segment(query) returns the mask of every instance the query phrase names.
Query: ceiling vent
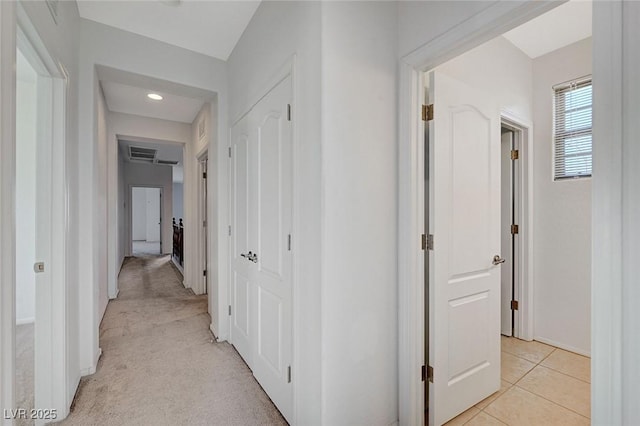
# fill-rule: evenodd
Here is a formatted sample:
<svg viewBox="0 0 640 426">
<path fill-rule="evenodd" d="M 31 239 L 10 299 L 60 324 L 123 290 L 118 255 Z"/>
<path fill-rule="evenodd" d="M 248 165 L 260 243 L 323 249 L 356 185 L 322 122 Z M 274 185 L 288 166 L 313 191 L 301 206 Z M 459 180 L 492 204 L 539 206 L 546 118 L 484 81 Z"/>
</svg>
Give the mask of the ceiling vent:
<svg viewBox="0 0 640 426">
<path fill-rule="evenodd" d="M 129 156 L 130 160 L 135 161 L 139 161 L 153 163 L 156 157 L 157 153 L 156 149 L 145 148 L 132 146 L 129 146 Z"/>
<path fill-rule="evenodd" d="M 156 164 L 161 165 L 176 165 L 180 162 L 179 161 L 169 160 L 158 160 L 157 159 Z"/>
</svg>

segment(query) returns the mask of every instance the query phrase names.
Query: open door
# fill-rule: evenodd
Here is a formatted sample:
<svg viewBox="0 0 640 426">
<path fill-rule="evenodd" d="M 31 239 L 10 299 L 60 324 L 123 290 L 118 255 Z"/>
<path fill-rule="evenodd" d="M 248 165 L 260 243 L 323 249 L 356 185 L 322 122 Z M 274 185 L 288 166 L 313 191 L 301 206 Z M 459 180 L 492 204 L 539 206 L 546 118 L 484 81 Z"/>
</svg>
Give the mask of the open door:
<svg viewBox="0 0 640 426">
<path fill-rule="evenodd" d="M 438 71 L 430 72 L 429 98 L 433 105 L 433 119 L 429 123 L 429 207 L 429 233 L 433 235 L 433 249 L 429 254 L 429 364 L 432 369 L 429 388 L 429 425 L 441 425 L 498 390 L 500 386 L 500 266 L 503 261 L 500 254 L 500 119 L 497 105 L 492 104 L 490 96 L 470 87 Z"/>
<path fill-rule="evenodd" d="M 514 232 L 511 225 L 516 223 L 514 216 L 514 189 L 515 179 L 513 167 L 512 152 L 515 148 L 514 143 L 514 132 L 503 128 L 501 131 L 501 252 L 506 261 L 502 264 L 501 271 L 501 334 L 508 336 L 513 336 L 514 326 L 514 311 L 512 310 L 511 301 L 514 300 Z"/>
</svg>

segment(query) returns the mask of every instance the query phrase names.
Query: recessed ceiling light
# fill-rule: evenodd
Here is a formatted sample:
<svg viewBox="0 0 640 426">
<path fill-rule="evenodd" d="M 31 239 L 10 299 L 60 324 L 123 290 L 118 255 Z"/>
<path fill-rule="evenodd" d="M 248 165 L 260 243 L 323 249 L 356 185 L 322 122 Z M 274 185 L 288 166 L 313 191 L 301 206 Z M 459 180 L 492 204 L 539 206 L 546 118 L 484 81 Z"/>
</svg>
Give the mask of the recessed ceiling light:
<svg viewBox="0 0 640 426">
<path fill-rule="evenodd" d="M 155 93 L 150 93 L 147 95 L 150 99 L 155 100 L 161 100 L 164 98 L 160 95 Z"/>
</svg>

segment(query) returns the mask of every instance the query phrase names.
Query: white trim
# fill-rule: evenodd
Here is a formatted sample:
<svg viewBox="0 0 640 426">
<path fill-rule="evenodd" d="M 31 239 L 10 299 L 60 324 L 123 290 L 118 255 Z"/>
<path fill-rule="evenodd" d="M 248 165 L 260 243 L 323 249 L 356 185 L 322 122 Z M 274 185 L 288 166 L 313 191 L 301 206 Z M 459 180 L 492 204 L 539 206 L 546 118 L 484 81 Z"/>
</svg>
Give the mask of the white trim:
<svg viewBox="0 0 640 426">
<path fill-rule="evenodd" d="M 100 358 L 102 354 L 102 349 L 100 348 L 99 347 L 91 367 L 85 368 L 80 370 L 80 374 L 82 378 L 83 377 L 89 375 L 95 374 L 97 370 L 97 366 Z"/>
<path fill-rule="evenodd" d="M 35 323 L 35 317 L 27 317 L 29 318 L 18 319 L 17 318 L 15 322 L 17 326 L 22 325 L 32 324 Z"/>
<path fill-rule="evenodd" d="M 15 220 L 15 106 L 16 96 L 15 89 L 16 35 L 16 2 L 0 2 L 0 165 L 0 236 L 0 345 L 2 349 L 0 353 L 0 408 L 6 409 L 15 407 L 15 367 L 15 234 L 14 224 Z M 5 420 L 3 415 L 0 419 L 0 424 L 12 425 L 12 420 Z"/>
<path fill-rule="evenodd" d="M 182 266 L 177 263 L 172 253 L 171 260 L 172 262 L 181 273 L 183 276 L 184 277 L 184 270 Z M 182 280 L 181 284 L 184 286 L 184 282 Z M 182 279 L 184 280 L 184 278 Z"/>
<path fill-rule="evenodd" d="M 218 339 L 217 335 L 218 337 L 217 331 L 216 331 L 213 323 L 210 323 L 209 328 L 214 337 L 214 339 L 217 343 Z"/>
<path fill-rule="evenodd" d="M 420 132 L 421 124 L 416 122 L 420 114 L 422 80 L 418 73 L 437 66 L 557 6 L 557 2 L 529 0 L 525 2 L 495 2 L 471 18 L 464 21 L 400 59 L 399 71 L 399 208 L 398 223 L 399 241 L 405 243 L 399 245 L 398 263 L 399 299 L 399 343 L 398 358 L 399 380 L 399 414 L 400 424 L 424 424 L 424 386 L 419 374 L 424 361 L 424 298 L 420 296 L 420 289 L 424 288 L 424 270 L 422 253 L 418 244 L 419 235 L 423 233 L 424 221 L 420 219 L 424 213 L 424 204 L 419 201 L 423 194 L 424 183 L 420 171 L 422 138 L 425 132 Z"/>
<path fill-rule="evenodd" d="M 263 87 L 240 112 L 235 119 L 231 120 L 229 129 L 253 109 L 253 107 L 275 87 L 287 77 L 291 76 L 292 140 L 292 210 L 291 214 L 292 232 L 294 239 L 292 254 L 292 368 L 294 372 L 300 363 L 299 355 L 300 351 L 298 345 L 305 341 L 304 335 L 305 331 L 301 324 L 305 323 L 305 313 L 300 310 L 302 296 L 297 289 L 296 283 L 304 280 L 296 266 L 295 236 L 299 234 L 300 228 L 306 224 L 298 218 L 296 206 L 299 201 L 297 196 L 299 190 L 296 177 L 300 175 L 297 146 L 296 142 L 301 137 L 298 133 L 296 109 L 297 104 L 296 77 L 296 67 L 297 59 L 295 53 L 277 70 Z M 226 308 L 230 303 L 232 273 L 232 251 L 231 236 L 227 234 L 227 265 L 229 273 L 227 277 L 227 293 L 224 298 L 225 304 L 220 299 L 219 306 Z M 294 374 L 292 383 L 293 407 L 293 424 L 297 423 L 298 414 L 300 410 L 298 404 L 300 399 L 296 390 L 303 388 L 303 384 L 299 382 L 299 375 Z M 232 168 L 230 166 L 227 171 L 227 209 L 229 225 L 232 221 L 231 212 L 232 201 L 231 180 Z M 221 341 L 228 339 L 232 344 L 231 327 L 231 319 L 226 321 L 227 336 L 220 336 L 211 325 L 211 330 Z M 226 150 L 231 146 L 231 131 L 229 131 Z M 220 317 L 230 318 L 224 311 Z M 220 330 L 224 322 L 220 321 Z M 227 157 L 227 161 L 232 160 Z"/>
<path fill-rule="evenodd" d="M 209 146 L 207 145 L 200 150 L 196 156 L 196 162 L 197 178 L 195 186 L 197 191 L 196 196 L 196 224 L 197 228 L 196 237 L 196 249 L 194 252 L 194 260 L 196 265 L 195 276 L 198 278 L 192 284 L 192 289 L 196 295 L 205 294 L 204 281 L 202 272 L 206 270 L 209 275 L 211 271 L 210 263 L 211 245 L 211 207 L 209 204 L 211 198 L 210 194 L 211 186 L 207 181 L 207 198 L 203 200 L 203 191 L 204 179 L 201 177 L 204 171 L 202 163 L 204 160 L 208 160 L 208 154 Z M 206 221 L 205 233 L 201 232 L 203 220 Z M 207 276 L 207 287 L 211 288 L 210 280 L 211 276 Z M 208 205 L 206 207 L 206 215 L 202 214 L 205 201 Z M 208 297 L 208 310 L 211 315 L 211 303 Z M 209 171 L 207 171 L 207 180 L 210 176 Z M 203 245 L 207 244 L 206 251 Z"/>
<path fill-rule="evenodd" d="M 39 384 L 35 390 L 36 402 L 40 406 L 56 409 L 60 418 L 67 417 L 70 403 L 67 397 L 68 374 L 67 363 L 67 326 L 66 322 L 67 280 L 67 250 L 69 234 L 69 222 L 66 163 L 66 136 L 67 122 L 66 111 L 69 80 L 67 70 L 48 51 L 45 45 L 21 4 L 17 7 L 17 45 L 33 65 L 38 73 L 38 95 L 41 102 L 37 112 L 42 115 L 38 122 L 38 138 L 47 142 L 45 151 L 41 149 L 46 158 L 39 160 L 47 163 L 47 167 L 40 169 L 47 171 L 47 188 L 42 188 L 47 194 L 45 202 L 50 203 L 49 216 L 41 223 L 49 233 L 42 241 L 47 245 L 46 251 L 47 274 L 41 278 L 46 280 L 46 285 L 41 287 L 37 296 L 39 308 L 37 315 L 42 317 L 41 322 L 50 326 L 41 337 L 46 337 L 47 341 L 41 342 L 44 350 L 36 354 L 36 368 L 41 369 L 43 373 L 38 379 Z"/>
<path fill-rule="evenodd" d="M 637 247 L 628 252 L 623 251 L 623 243 L 627 237 L 636 243 L 638 238 L 636 219 L 624 215 L 631 207 L 627 202 L 627 197 L 637 201 L 638 193 L 623 191 L 629 165 L 632 171 L 640 159 L 637 151 L 626 151 L 632 146 L 637 144 L 632 135 L 626 133 L 631 123 L 638 120 L 634 104 L 638 95 L 637 85 L 629 81 L 637 71 L 637 55 L 634 51 L 638 34 L 637 25 L 624 19 L 628 9 L 638 8 L 638 3 L 614 0 L 593 3 L 593 148 L 592 209 L 592 305 L 591 321 L 592 333 L 591 350 L 592 354 L 591 375 L 592 384 L 591 401 L 591 420 L 593 424 L 622 425 L 636 423 L 638 416 L 625 419 L 625 411 L 638 410 L 638 380 L 628 370 L 623 373 L 625 350 L 623 344 L 632 350 L 638 339 L 638 333 L 625 327 L 627 309 L 636 312 L 636 322 L 626 323 L 632 328 L 638 325 L 637 307 L 625 304 L 625 297 L 633 305 L 639 300 L 626 293 L 633 287 L 637 287 L 637 277 L 623 277 L 628 263 L 637 263 L 638 255 Z M 624 389 L 626 380 L 635 381 L 635 393 L 627 394 L 632 388 Z M 638 186 L 637 169 L 635 179 L 625 184 Z"/>
<path fill-rule="evenodd" d="M 160 213 L 161 217 L 160 236 L 160 241 L 161 247 L 159 255 L 164 255 L 162 244 L 163 233 L 162 229 L 165 218 L 163 214 L 165 200 L 163 198 L 164 186 L 152 184 L 143 184 L 129 183 L 128 186 L 128 226 L 128 230 L 127 237 L 129 249 L 129 254 L 133 257 L 133 238 L 132 240 L 133 230 L 132 228 L 133 224 L 133 198 L 132 194 L 133 188 L 146 188 L 159 189 L 160 191 L 161 202 Z M 119 292 L 118 287 L 115 292 Z"/>
<path fill-rule="evenodd" d="M 585 351 L 575 347 L 568 345 L 549 339 L 543 337 L 535 336 L 533 340 L 553 346 L 557 348 L 561 349 L 581 355 L 588 357 L 592 356 L 589 351 Z"/>
<path fill-rule="evenodd" d="M 520 167 L 518 171 L 518 204 L 516 222 L 520 225 L 519 229 L 517 269 L 518 274 L 514 299 L 519 301 L 519 308 L 515 316 L 514 337 L 529 341 L 533 340 L 534 320 L 534 244 L 534 193 L 533 189 L 534 177 L 534 151 L 533 124 L 529 121 L 521 118 L 509 111 L 501 110 L 501 124 L 505 125 L 515 131 L 519 146 L 520 154 Z"/>
</svg>

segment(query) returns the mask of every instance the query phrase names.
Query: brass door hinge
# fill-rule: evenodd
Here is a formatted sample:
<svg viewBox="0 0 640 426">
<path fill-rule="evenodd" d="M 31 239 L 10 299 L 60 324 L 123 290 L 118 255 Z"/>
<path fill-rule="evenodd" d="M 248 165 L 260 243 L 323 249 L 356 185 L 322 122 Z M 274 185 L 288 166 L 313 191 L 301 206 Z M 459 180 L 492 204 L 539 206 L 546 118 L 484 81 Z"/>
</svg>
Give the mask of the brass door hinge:
<svg viewBox="0 0 640 426">
<path fill-rule="evenodd" d="M 514 300 L 512 300 L 511 303 L 511 310 L 518 310 L 519 306 L 519 305 L 518 301 Z"/>
<path fill-rule="evenodd" d="M 515 224 L 512 224 L 511 227 L 511 234 L 515 234 L 514 235 L 519 233 L 519 226 Z"/>
<path fill-rule="evenodd" d="M 432 383 L 433 383 L 434 379 L 434 371 L 433 367 L 429 365 L 428 367 L 427 365 L 427 380 Z"/>
<path fill-rule="evenodd" d="M 511 150 L 511 160 L 515 160 L 519 159 L 519 150 Z"/>
<path fill-rule="evenodd" d="M 433 120 L 434 108 L 433 104 L 427 105 L 422 104 L 422 111 L 421 115 L 422 121 L 429 121 Z"/>
<path fill-rule="evenodd" d="M 421 237 L 421 246 L 422 250 L 433 250 L 434 244 L 433 238 L 434 240 L 434 238 L 432 234 L 422 234 Z"/>
</svg>

